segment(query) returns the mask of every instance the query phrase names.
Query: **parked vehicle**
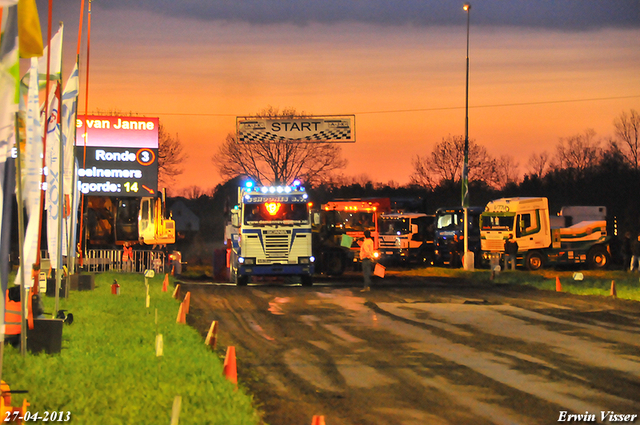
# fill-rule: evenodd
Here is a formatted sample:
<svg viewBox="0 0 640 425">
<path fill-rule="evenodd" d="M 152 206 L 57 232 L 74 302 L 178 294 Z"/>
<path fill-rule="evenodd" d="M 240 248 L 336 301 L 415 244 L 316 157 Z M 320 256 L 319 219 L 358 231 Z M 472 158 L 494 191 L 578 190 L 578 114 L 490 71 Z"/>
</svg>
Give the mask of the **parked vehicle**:
<svg viewBox="0 0 640 425">
<path fill-rule="evenodd" d="M 440 208 L 436 211 L 435 222 L 435 260 L 437 265 L 448 265 L 452 267 L 460 267 L 462 263 L 464 239 L 464 210 L 461 206 L 454 208 Z M 476 264 L 479 263 L 481 256 L 479 218 L 484 208 L 480 207 L 468 207 L 468 248 L 474 255 Z"/>
<path fill-rule="evenodd" d="M 385 213 L 380 216 L 379 225 L 379 240 L 380 262 L 390 264 L 407 264 L 412 262 L 432 264 L 434 260 L 434 226 L 435 216 L 422 213 Z"/>
<path fill-rule="evenodd" d="M 532 270 L 536 270 L 548 266 L 568 264 L 585 264 L 594 269 L 603 269 L 609 265 L 611 257 L 609 243 L 611 238 L 607 233 L 606 208 L 602 206 L 579 206 L 563 207 L 559 215 L 550 215 L 547 198 L 504 198 L 495 200 L 489 203 L 481 217 L 481 234 L 482 248 L 487 259 L 492 254 L 504 255 L 504 242 L 511 234 L 518 245 L 517 264 Z"/>
<path fill-rule="evenodd" d="M 340 275 L 350 266 L 358 267 L 360 246 L 364 238 L 364 231 L 369 230 L 374 241 L 374 246 L 377 251 L 379 247 L 379 238 L 378 219 L 381 214 L 390 211 L 390 203 L 388 198 L 380 198 L 362 199 L 335 200 L 322 205 L 320 209 L 313 212 L 313 250 L 316 261 L 317 271 L 330 275 Z"/>
</svg>

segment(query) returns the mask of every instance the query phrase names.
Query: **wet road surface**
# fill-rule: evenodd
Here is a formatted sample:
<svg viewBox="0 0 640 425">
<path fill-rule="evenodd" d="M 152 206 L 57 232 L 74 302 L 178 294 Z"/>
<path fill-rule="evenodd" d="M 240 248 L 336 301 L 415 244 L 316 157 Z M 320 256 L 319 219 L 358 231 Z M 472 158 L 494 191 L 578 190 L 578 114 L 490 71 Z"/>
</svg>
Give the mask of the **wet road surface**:
<svg viewBox="0 0 640 425">
<path fill-rule="evenodd" d="M 187 284 L 184 289 L 191 291 L 192 310 L 187 321 L 205 336 L 212 320 L 219 321 L 218 353 L 223 353 L 228 344 L 236 347 L 239 382 L 253 394 L 266 423 L 274 425 L 310 424 L 313 415 L 325 415 L 326 425 L 521 424 L 556 424 L 563 413 L 595 415 L 596 423 L 603 423 L 601 413 L 640 414 L 640 303 L 601 297 L 588 297 L 503 285 L 472 286 L 465 283 L 400 277 L 385 279 L 383 286 L 361 294 L 358 280 L 348 278 L 310 287 L 275 284 L 258 284 L 245 287 L 211 284 Z"/>
</svg>

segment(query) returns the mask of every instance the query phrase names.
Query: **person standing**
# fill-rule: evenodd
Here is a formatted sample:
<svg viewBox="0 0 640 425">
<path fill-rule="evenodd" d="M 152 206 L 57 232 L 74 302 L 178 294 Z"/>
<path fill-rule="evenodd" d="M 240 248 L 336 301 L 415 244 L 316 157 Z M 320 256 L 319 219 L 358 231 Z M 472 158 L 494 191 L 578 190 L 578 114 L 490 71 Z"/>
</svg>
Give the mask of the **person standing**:
<svg viewBox="0 0 640 425">
<path fill-rule="evenodd" d="M 632 256 L 631 241 L 631 232 L 627 231 L 624 236 L 622 243 L 622 251 L 623 269 L 628 272 L 630 268 L 630 261 Z"/>
<path fill-rule="evenodd" d="M 364 282 L 364 287 L 360 292 L 365 292 L 370 290 L 371 284 L 371 277 L 373 268 L 374 252 L 374 244 L 369 230 L 365 230 L 364 235 L 365 239 L 360 249 L 360 259 L 362 263 L 363 274 Z"/>
<path fill-rule="evenodd" d="M 519 248 L 517 242 L 513 239 L 513 235 L 510 234 L 504 245 L 505 256 L 504 263 L 504 269 L 507 270 L 510 262 L 511 271 L 516 269 L 516 261 L 517 253 Z"/>
<path fill-rule="evenodd" d="M 123 246 L 122 260 L 123 266 L 123 271 L 127 272 L 131 272 L 132 270 L 133 258 L 133 250 L 131 246 L 130 246 L 128 242 L 125 242 Z"/>
<path fill-rule="evenodd" d="M 638 270 L 640 265 L 640 233 L 639 233 L 636 239 L 632 242 L 631 247 L 632 255 L 630 263 L 630 271 Z"/>
</svg>

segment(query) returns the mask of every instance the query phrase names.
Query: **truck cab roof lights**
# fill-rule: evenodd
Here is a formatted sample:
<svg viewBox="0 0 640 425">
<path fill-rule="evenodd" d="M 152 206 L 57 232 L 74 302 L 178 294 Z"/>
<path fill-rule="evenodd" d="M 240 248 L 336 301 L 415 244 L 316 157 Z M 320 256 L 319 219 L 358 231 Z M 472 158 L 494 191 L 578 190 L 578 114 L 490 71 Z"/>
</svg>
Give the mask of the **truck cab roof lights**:
<svg viewBox="0 0 640 425">
<path fill-rule="evenodd" d="M 292 184 L 293 187 L 300 186 L 301 184 L 300 180 L 296 179 L 295 179 Z"/>
<path fill-rule="evenodd" d="M 277 186 L 276 189 L 277 193 L 282 193 L 284 190 L 285 189 L 281 186 Z"/>
<path fill-rule="evenodd" d="M 245 186 L 247 189 L 251 189 L 254 185 L 252 181 L 247 181 L 246 183 L 245 181 Z"/>
</svg>

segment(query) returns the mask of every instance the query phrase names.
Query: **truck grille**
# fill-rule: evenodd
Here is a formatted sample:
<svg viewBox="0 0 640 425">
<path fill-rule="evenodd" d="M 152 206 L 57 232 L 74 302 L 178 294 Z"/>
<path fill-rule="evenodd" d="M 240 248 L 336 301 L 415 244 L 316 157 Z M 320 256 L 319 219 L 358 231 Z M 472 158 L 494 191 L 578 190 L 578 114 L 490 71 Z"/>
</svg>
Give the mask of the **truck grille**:
<svg viewBox="0 0 640 425">
<path fill-rule="evenodd" d="M 500 239 L 488 239 L 482 241 L 482 250 L 486 251 L 495 252 L 502 252 L 504 249 L 504 240 Z"/>
<path fill-rule="evenodd" d="M 280 259 L 285 261 L 288 259 L 289 247 L 289 235 L 283 234 L 278 234 L 274 235 L 264 235 L 265 241 L 265 254 L 268 259 L 276 260 Z"/>
<path fill-rule="evenodd" d="M 396 248 L 396 246 L 395 239 L 393 240 L 380 240 L 379 243 L 380 248 L 385 248 L 389 249 Z"/>
</svg>

